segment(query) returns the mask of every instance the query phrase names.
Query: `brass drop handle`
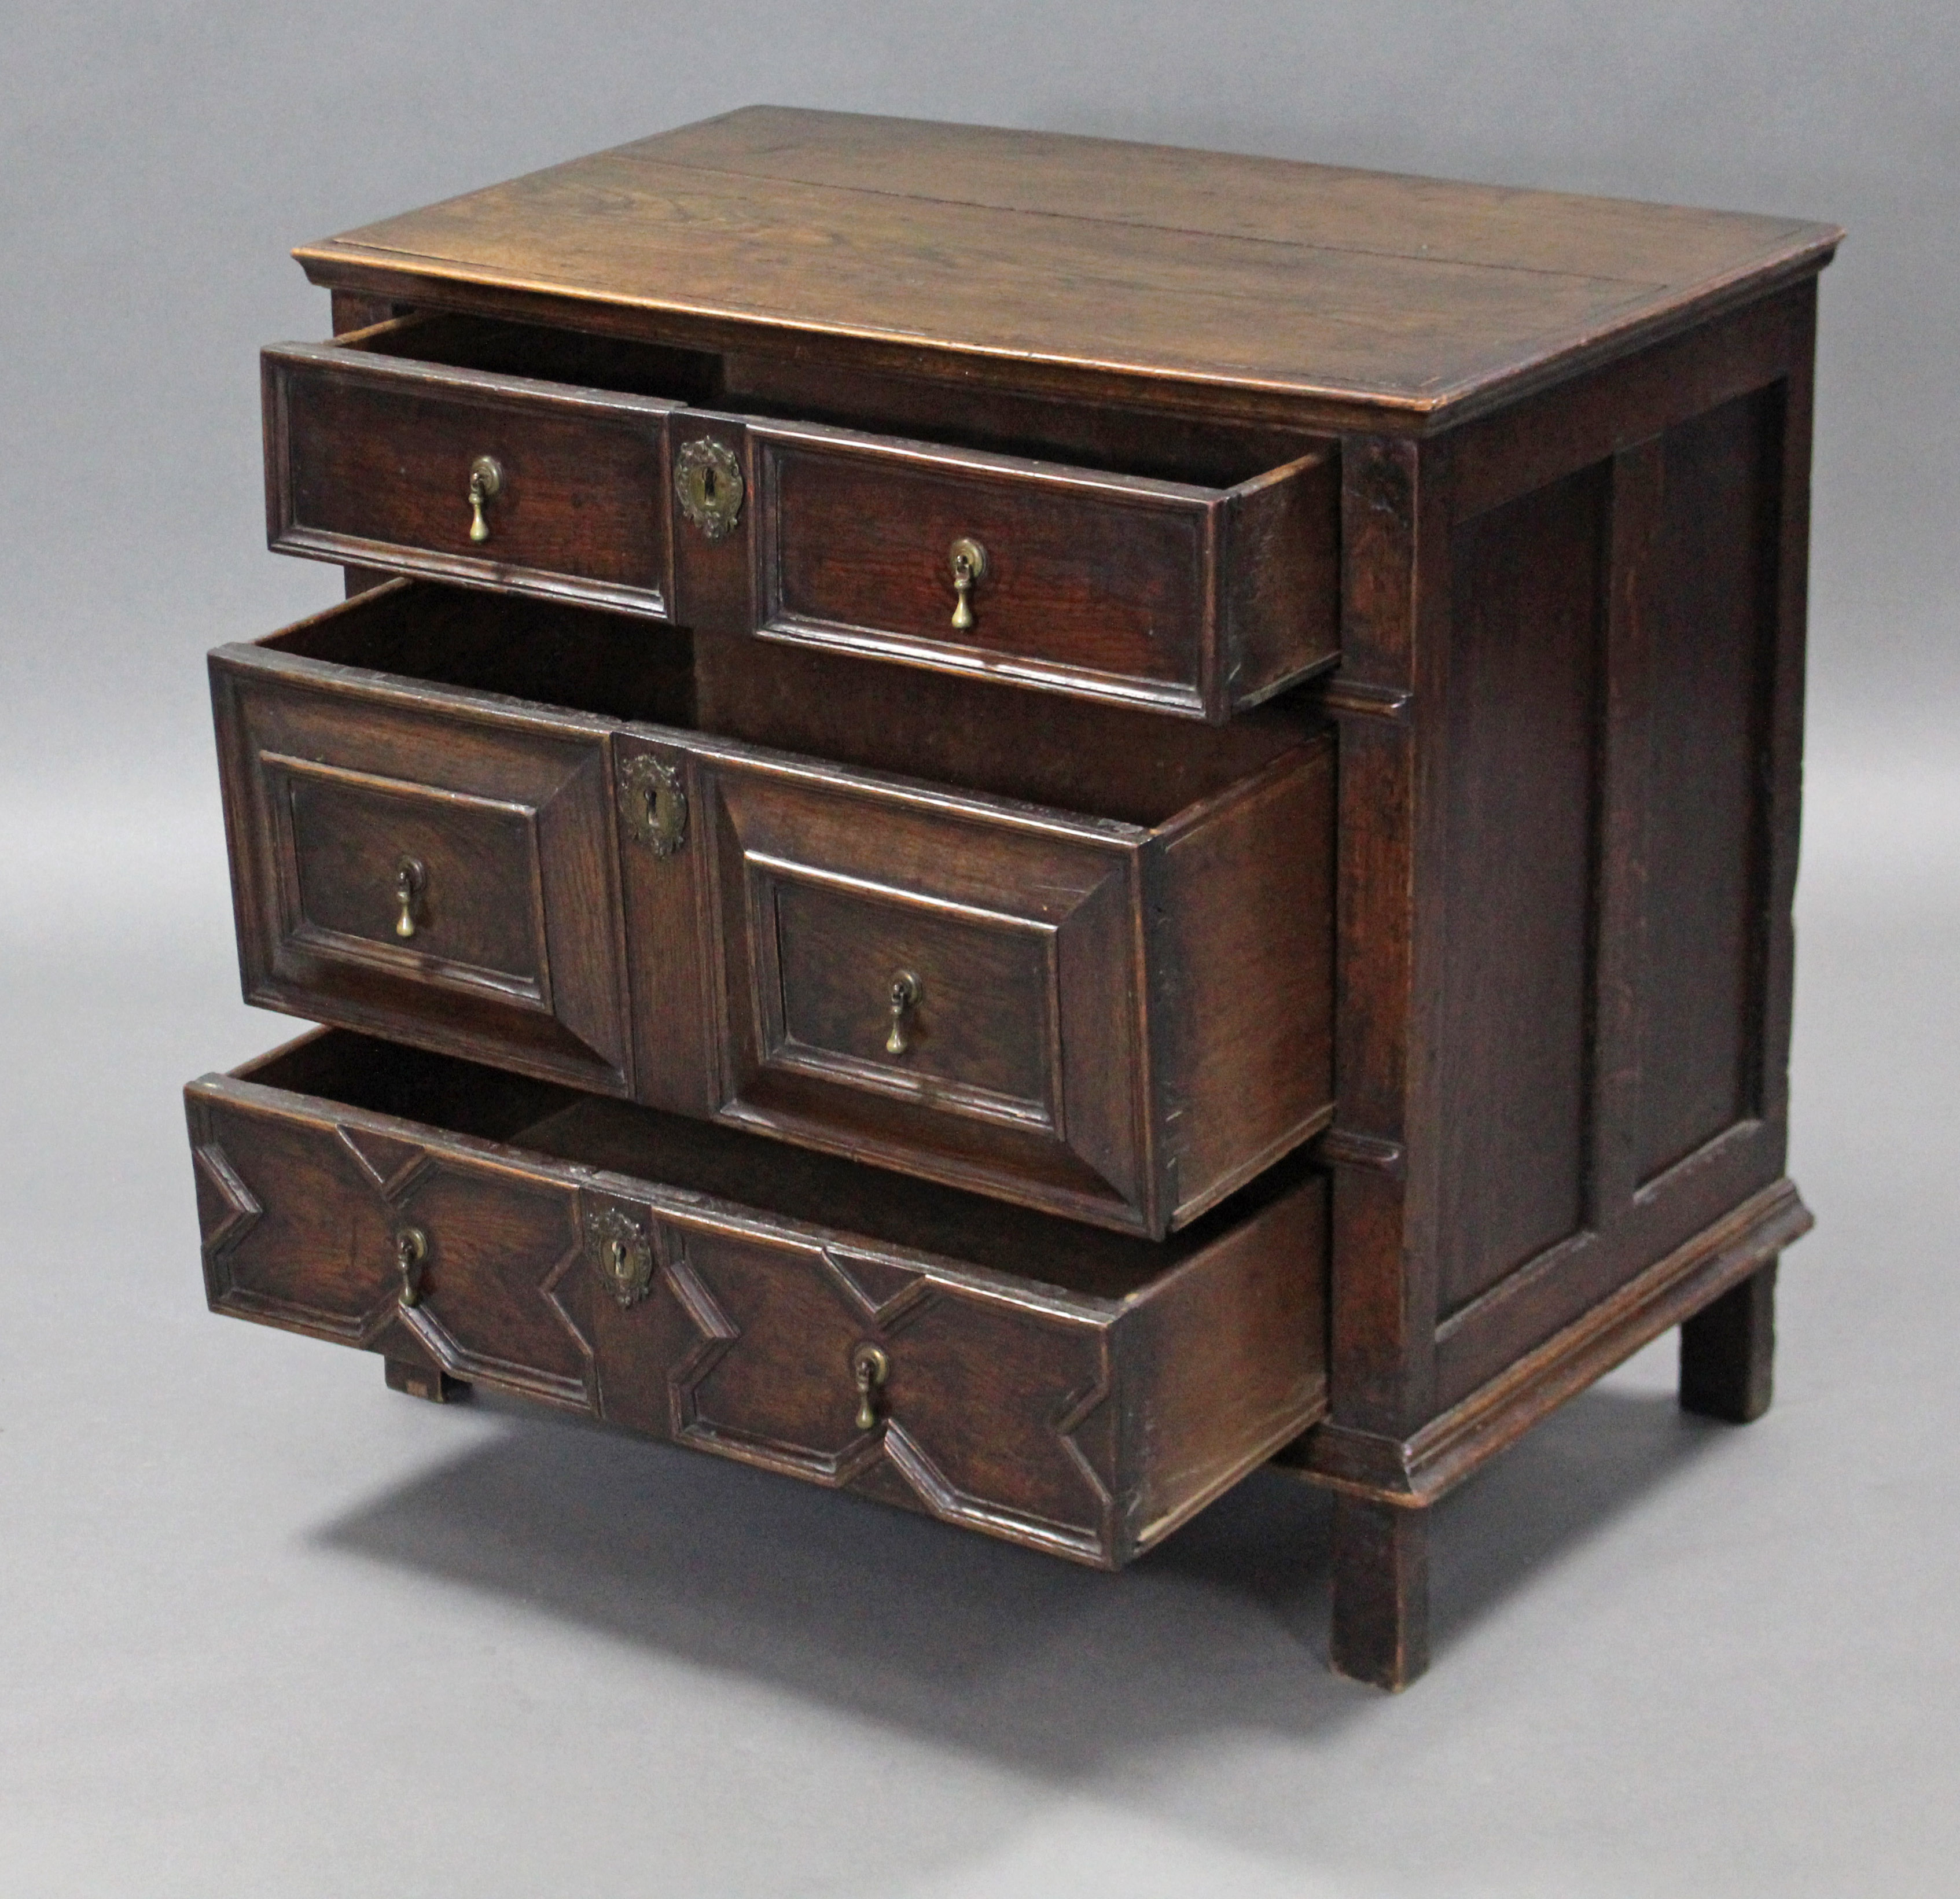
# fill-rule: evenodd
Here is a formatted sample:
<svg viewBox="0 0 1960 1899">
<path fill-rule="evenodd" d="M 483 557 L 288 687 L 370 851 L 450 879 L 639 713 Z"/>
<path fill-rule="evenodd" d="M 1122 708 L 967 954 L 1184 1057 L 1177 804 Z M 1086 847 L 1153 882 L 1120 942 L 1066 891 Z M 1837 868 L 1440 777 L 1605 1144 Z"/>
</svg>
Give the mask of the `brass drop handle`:
<svg viewBox="0 0 1960 1899">
<path fill-rule="evenodd" d="M 948 554 L 956 592 L 956 606 L 950 623 L 953 630 L 969 631 L 975 625 L 971 601 L 974 590 L 986 576 L 989 565 L 984 547 L 974 539 L 963 537 L 953 542 Z"/>
<path fill-rule="evenodd" d="M 426 1235 L 418 1227 L 409 1226 L 401 1229 L 396 1236 L 396 1265 L 402 1280 L 399 1303 L 404 1309 L 412 1309 L 422 1303 L 422 1278 L 428 1252 Z"/>
<path fill-rule="evenodd" d="M 851 1365 L 858 1398 L 855 1424 L 859 1432 L 871 1430 L 879 1423 L 875 1400 L 886 1383 L 890 1369 L 888 1356 L 880 1347 L 867 1342 L 858 1344 L 851 1353 Z"/>
<path fill-rule="evenodd" d="M 900 971 L 892 978 L 889 991 L 889 1027 L 885 1046 L 886 1053 L 895 1056 L 907 1054 L 909 1046 L 906 1036 L 907 1016 L 918 1007 L 922 997 L 922 986 L 918 976 L 910 971 Z"/>
<path fill-rule="evenodd" d="M 417 933 L 415 911 L 426 883 L 426 870 L 419 860 L 406 854 L 397 861 L 394 895 L 399 909 L 394 932 L 402 940 L 412 939 Z"/>
<path fill-rule="evenodd" d="M 469 537 L 473 543 L 482 543 L 489 539 L 490 530 L 485 511 L 487 503 L 501 491 L 501 472 L 500 463 L 492 456 L 479 456 L 472 463 L 467 493 L 473 518 Z"/>
</svg>

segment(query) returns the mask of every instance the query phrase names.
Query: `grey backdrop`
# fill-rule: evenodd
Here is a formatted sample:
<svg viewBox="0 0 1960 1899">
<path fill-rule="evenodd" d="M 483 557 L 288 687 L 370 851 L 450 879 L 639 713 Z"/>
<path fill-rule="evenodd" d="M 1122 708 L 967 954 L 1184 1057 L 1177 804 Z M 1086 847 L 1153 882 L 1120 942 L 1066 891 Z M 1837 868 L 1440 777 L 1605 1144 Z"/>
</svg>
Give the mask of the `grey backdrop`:
<svg viewBox="0 0 1960 1899">
<path fill-rule="evenodd" d="M 0 961 L 6 1223 L 0 1247 L 0 1894 L 1917 1894 L 1954 1890 L 1956 1707 L 1955 1121 L 1960 784 L 1952 741 L 1960 389 L 1954 348 L 1960 242 L 1960 14 L 1944 6 L 1457 4 L 595 5 L 24 6 L 0 17 Z M 374 1361 L 204 1315 L 176 1087 L 286 1032 L 237 1004 L 200 654 L 336 598 L 336 572 L 263 552 L 254 351 L 327 325 L 288 247 L 447 193 L 756 99 L 1071 130 L 1837 219 L 1853 237 L 1824 285 L 1812 610 L 1812 752 L 1800 923 L 1794 1168 L 1822 1221 L 1787 1265 L 1778 1408 L 1747 1433 L 1678 1419 L 1663 1344 L 1578 1403 L 1440 1513 L 1436 1671 L 1393 1703 L 1325 1676 L 1325 1509 L 1312 1493 L 1261 1476 L 1122 1579 L 1097 1578 L 881 1510 L 492 1404 L 446 1413 L 385 1394 Z"/>
</svg>

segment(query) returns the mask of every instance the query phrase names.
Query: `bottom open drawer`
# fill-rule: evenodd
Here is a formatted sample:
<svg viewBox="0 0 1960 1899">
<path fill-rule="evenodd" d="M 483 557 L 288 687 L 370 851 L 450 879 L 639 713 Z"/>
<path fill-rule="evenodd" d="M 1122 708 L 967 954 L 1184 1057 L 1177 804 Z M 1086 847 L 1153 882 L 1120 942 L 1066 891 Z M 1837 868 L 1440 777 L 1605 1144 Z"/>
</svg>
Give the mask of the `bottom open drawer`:
<svg viewBox="0 0 1960 1899">
<path fill-rule="evenodd" d="M 396 1363 L 552 1401 L 635 1430 L 899 1503 L 1044 1551 L 1113 1568 L 1148 1548 L 1324 1413 L 1325 1212 L 1323 1179 L 1297 1156 L 1166 1242 L 1124 1237 L 702 1123 L 339 1031 L 324 1031 L 186 1090 L 212 1308 L 380 1353 Z"/>
</svg>

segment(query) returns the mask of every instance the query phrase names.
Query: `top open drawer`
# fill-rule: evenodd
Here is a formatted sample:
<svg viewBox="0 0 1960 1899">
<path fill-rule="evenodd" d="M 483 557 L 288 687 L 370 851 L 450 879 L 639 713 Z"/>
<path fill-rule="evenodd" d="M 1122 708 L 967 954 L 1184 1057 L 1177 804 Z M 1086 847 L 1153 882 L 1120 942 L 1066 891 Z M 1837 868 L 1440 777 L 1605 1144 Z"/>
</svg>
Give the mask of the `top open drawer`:
<svg viewBox="0 0 1960 1899">
<path fill-rule="evenodd" d="M 709 631 L 737 632 L 1221 721 L 1331 663 L 1338 651 L 1338 478 L 1332 444 L 1286 433 L 864 377 L 819 383 L 792 364 L 641 345 L 448 316 L 403 317 L 326 345 L 281 346 L 263 352 L 269 541 L 278 550 L 624 609 Z"/>
</svg>

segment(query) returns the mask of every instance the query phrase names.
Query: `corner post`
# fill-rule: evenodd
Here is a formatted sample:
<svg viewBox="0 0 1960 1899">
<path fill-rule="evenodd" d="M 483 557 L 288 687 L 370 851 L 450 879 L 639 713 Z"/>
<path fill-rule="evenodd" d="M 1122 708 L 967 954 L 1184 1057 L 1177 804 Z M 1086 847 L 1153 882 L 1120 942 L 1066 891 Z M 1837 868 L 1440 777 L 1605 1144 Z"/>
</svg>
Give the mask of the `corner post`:
<svg viewBox="0 0 1960 1899">
<path fill-rule="evenodd" d="M 1343 666 L 1326 698 L 1341 723 L 1336 965 L 1336 1124 L 1321 1150 L 1333 1168 L 1330 1421 L 1304 1447 L 1309 1472 L 1341 1481 L 1335 1508 L 1332 1665 L 1337 1672 L 1394 1689 L 1415 1679 L 1427 1662 L 1427 1509 L 1408 1492 L 1402 1447 L 1435 1409 L 1437 1140 L 1428 1010 L 1437 993 L 1442 921 L 1433 867 L 1442 848 L 1443 735 L 1449 614 L 1448 528 L 1443 504 L 1446 451 L 1434 444 L 1398 437 L 1351 435 L 1342 441 Z"/>
</svg>

